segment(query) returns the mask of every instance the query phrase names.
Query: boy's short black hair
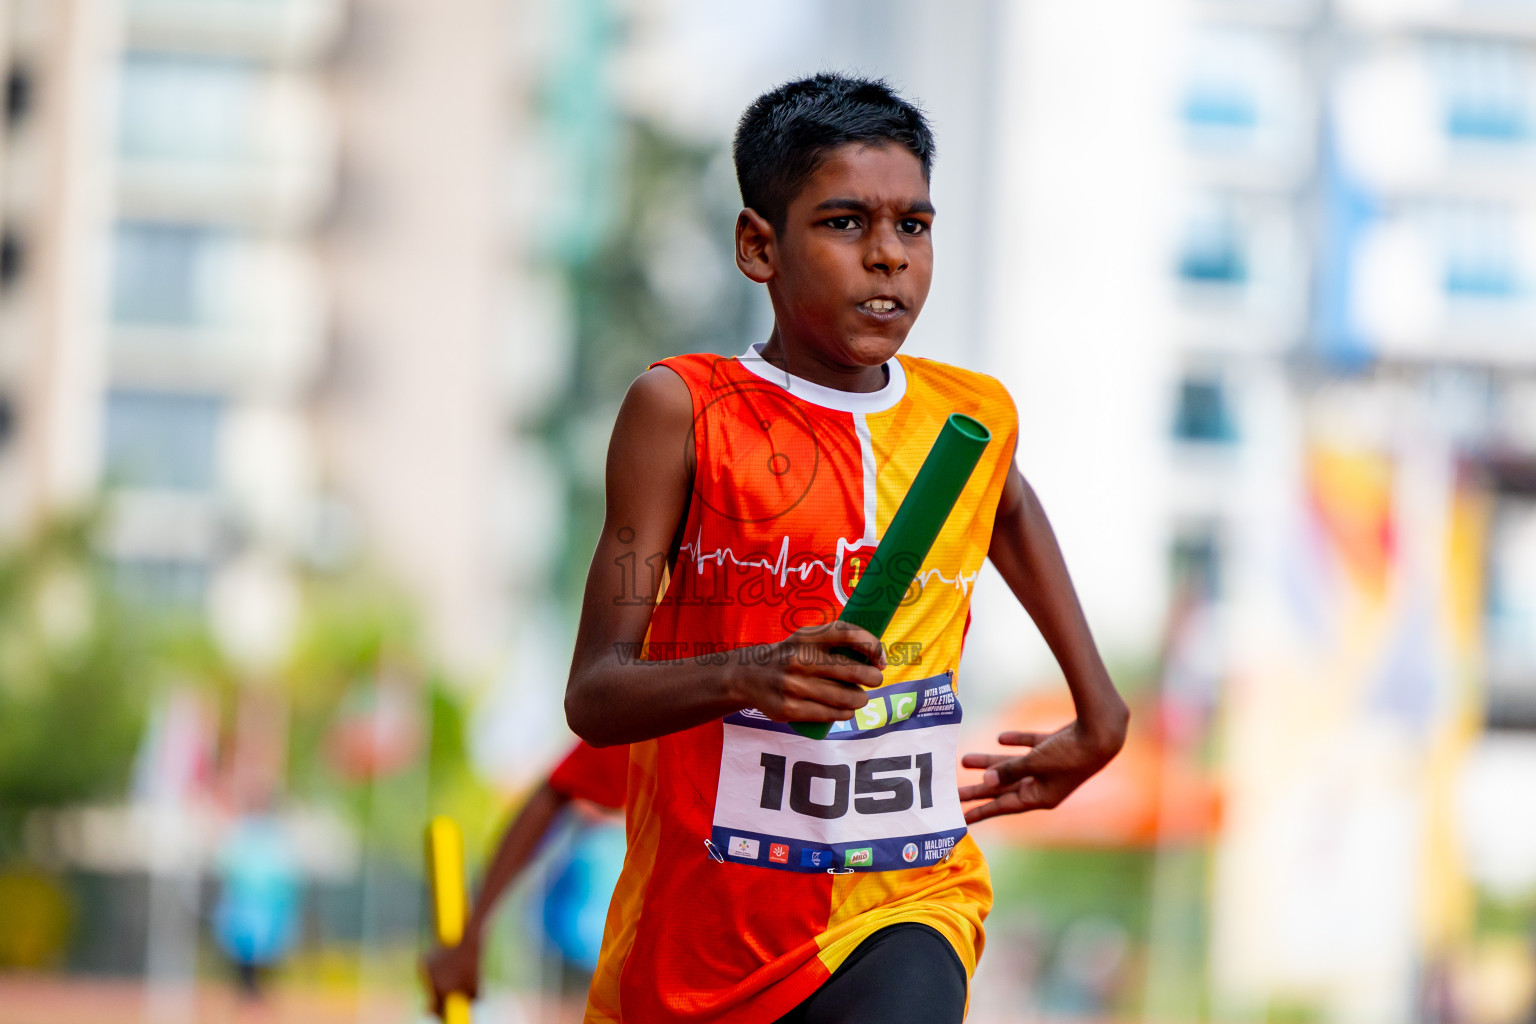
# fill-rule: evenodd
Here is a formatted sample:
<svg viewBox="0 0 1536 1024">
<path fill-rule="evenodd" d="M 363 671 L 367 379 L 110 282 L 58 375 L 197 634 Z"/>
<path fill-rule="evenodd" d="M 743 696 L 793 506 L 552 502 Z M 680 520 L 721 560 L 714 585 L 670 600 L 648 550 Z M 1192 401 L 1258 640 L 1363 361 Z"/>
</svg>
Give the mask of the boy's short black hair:
<svg viewBox="0 0 1536 1024">
<path fill-rule="evenodd" d="M 921 109 L 896 94 L 884 80 L 863 78 L 834 73 L 822 73 L 783 84 L 759 97 L 743 112 L 734 137 L 733 155 L 743 203 L 781 230 L 790 201 L 831 148 L 850 143 L 894 143 L 907 149 L 920 161 L 925 181 L 930 175 L 935 148 L 931 129 Z"/>
</svg>

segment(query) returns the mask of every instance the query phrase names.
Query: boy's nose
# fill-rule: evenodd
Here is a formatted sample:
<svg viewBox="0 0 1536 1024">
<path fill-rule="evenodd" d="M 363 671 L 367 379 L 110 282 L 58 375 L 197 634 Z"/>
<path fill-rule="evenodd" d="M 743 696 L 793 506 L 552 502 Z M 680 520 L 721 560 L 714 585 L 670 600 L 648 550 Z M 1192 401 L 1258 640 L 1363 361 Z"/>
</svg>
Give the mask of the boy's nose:
<svg viewBox="0 0 1536 1024">
<path fill-rule="evenodd" d="M 866 267 L 873 271 L 888 274 L 896 273 L 906 269 L 909 262 L 904 248 L 899 241 L 893 228 L 876 232 L 866 258 Z"/>
</svg>

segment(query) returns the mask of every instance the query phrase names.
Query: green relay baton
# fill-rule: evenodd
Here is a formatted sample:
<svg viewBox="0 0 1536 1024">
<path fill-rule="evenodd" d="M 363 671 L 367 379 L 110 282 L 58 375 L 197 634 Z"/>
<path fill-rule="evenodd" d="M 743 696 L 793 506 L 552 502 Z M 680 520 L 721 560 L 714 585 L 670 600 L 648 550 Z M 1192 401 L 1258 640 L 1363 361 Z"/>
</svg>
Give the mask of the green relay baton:
<svg viewBox="0 0 1536 1024">
<path fill-rule="evenodd" d="M 950 414 L 839 618 L 843 621 L 862 627 L 879 639 L 886 630 L 991 438 L 988 428 L 968 415 Z M 829 733 L 831 722 L 798 722 L 791 725 L 800 735 L 821 740 Z M 848 648 L 833 649 L 863 661 L 863 656 Z"/>
</svg>

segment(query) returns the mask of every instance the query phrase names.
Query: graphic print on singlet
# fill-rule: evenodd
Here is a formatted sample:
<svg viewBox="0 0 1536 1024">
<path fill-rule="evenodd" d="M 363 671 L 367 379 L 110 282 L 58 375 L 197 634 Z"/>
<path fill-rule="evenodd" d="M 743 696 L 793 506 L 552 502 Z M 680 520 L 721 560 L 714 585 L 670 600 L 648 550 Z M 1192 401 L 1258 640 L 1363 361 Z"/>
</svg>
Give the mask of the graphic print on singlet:
<svg viewBox="0 0 1536 1024">
<path fill-rule="evenodd" d="M 869 690 L 870 700 L 851 722 L 839 722 L 824 740 L 809 739 L 751 709 L 727 715 L 711 841 L 732 862 L 793 871 L 888 871 L 929 866 L 944 859 L 967 830 L 958 797 L 955 763 L 961 712 L 949 672 L 939 676 Z"/>
</svg>

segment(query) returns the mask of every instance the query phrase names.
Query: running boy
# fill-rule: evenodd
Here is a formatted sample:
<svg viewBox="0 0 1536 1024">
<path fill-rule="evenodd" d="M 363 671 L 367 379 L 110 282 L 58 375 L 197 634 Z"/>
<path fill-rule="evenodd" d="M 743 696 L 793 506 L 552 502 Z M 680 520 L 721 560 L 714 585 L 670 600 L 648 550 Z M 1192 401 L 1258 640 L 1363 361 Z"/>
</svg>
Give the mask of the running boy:
<svg viewBox="0 0 1536 1024">
<path fill-rule="evenodd" d="M 589 574 L 565 705 L 571 727 L 593 745 L 632 743 L 627 798 L 628 855 L 611 908 L 585 1019 L 591 1022 L 955 1022 L 962 1018 L 992 896 L 986 864 L 965 826 L 992 815 L 1053 807 L 1113 757 L 1123 743 L 1128 713 L 1102 665 L 1044 512 L 1012 461 L 1017 429 L 1013 404 L 997 380 L 941 363 L 896 355 L 926 299 L 932 273 L 931 132 L 920 111 L 878 82 L 827 73 L 781 86 L 756 100 L 742 116 L 733 147 L 744 207 L 734 236 L 738 269 L 767 288 L 776 320 L 768 339 L 733 360 L 699 354 L 666 359 L 636 379 L 620 409 L 609 450 L 606 519 Z M 1033 748 L 1022 756 L 967 754 L 965 765 L 987 769 L 982 783 L 958 789 L 954 771 L 960 705 L 955 675 L 968 618 L 970 587 L 989 556 L 1057 656 L 1076 704 L 1077 720 L 1052 735 L 1004 734 L 1000 742 Z M 977 418 L 994 436 L 881 643 L 836 618 L 949 413 Z M 805 739 L 782 722 L 836 722 L 826 740 Z M 668 581 L 658 603 L 644 593 L 647 571 Z"/>
</svg>

